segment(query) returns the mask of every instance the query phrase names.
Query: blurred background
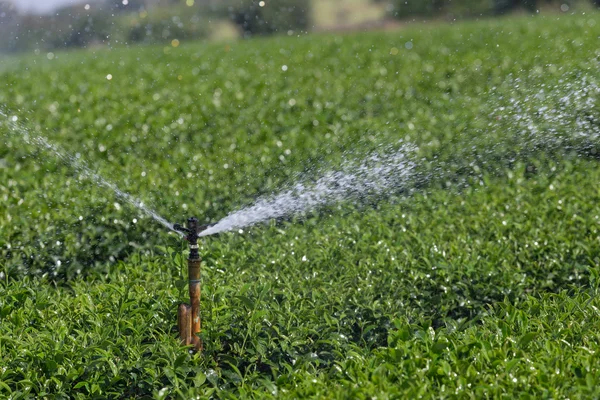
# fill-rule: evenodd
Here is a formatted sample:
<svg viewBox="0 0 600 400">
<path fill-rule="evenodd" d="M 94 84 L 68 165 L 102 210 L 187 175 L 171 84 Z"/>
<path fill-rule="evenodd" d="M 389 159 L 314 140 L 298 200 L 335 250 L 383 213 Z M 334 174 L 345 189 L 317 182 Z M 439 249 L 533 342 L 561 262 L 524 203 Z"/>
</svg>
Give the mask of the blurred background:
<svg viewBox="0 0 600 400">
<path fill-rule="evenodd" d="M 0 52 L 5 53 L 71 48 L 85 48 L 101 46 L 124 46 L 139 43 L 164 43 L 174 46 L 189 40 L 221 40 L 259 35 L 295 35 L 313 31 L 345 31 L 379 29 L 394 29 L 415 21 L 450 22 L 455 20 L 493 18 L 509 13 L 564 13 L 600 7 L 600 0 L 258 0 L 22 0 L 0 0 Z"/>
</svg>

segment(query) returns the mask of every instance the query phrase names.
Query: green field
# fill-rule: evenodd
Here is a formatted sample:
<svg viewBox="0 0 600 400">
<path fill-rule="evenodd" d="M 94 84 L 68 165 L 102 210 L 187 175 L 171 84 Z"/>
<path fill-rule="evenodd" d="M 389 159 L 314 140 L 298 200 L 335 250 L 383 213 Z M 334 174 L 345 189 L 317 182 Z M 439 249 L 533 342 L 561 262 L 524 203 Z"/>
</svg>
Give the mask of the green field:
<svg viewBox="0 0 600 400">
<path fill-rule="evenodd" d="M 209 398 L 600 398 L 600 188 L 600 64 L 600 14 L 520 17 L 447 25 L 414 25 L 398 32 L 257 39 L 216 44 L 181 43 L 178 47 L 98 48 L 69 53 L 35 54 L 0 59 L 0 378 L 0 398 Z M 415 177 L 378 201 L 337 203 L 311 213 L 208 238 L 201 244 L 204 354 L 191 354 L 179 345 L 175 329 L 177 304 L 186 300 L 185 242 L 45 150 L 26 143 L 41 134 L 175 223 L 193 215 L 209 223 L 313 172 L 334 169 L 344 158 L 358 159 L 381 146 L 414 145 Z"/>
</svg>

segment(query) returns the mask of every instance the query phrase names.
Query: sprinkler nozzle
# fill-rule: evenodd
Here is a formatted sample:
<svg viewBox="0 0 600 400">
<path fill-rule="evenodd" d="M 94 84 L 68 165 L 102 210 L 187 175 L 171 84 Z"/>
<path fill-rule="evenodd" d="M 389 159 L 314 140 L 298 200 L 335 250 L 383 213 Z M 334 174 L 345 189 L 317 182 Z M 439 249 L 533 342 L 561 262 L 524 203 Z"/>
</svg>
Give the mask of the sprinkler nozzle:
<svg viewBox="0 0 600 400">
<path fill-rule="evenodd" d="M 194 217 L 190 217 L 187 221 L 187 227 L 177 223 L 173 225 L 173 229 L 186 234 L 186 240 L 191 244 L 196 244 L 200 233 L 205 230 L 212 226 L 212 224 L 199 225 L 198 219 Z"/>
</svg>

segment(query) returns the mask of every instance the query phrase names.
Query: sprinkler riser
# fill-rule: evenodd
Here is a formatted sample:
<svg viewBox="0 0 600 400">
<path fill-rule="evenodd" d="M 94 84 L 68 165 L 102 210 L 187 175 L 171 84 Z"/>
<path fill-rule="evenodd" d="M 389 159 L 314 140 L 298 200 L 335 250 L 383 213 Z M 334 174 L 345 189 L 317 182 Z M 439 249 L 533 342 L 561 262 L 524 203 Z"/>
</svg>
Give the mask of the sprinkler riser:
<svg viewBox="0 0 600 400">
<path fill-rule="evenodd" d="M 202 341 L 198 335 L 201 333 L 200 297 L 201 296 L 200 277 L 200 271 L 201 259 L 188 259 L 189 292 L 190 300 L 190 304 L 183 303 L 179 305 L 178 312 L 178 327 L 180 339 L 183 345 L 193 345 L 195 351 L 202 351 L 203 345 Z"/>
<path fill-rule="evenodd" d="M 200 352 L 203 348 L 203 344 L 199 335 L 201 331 L 200 298 L 201 294 L 200 277 L 201 258 L 199 257 L 198 235 L 201 231 L 207 228 L 207 226 L 200 226 L 197 219 L 193 217 L 188 219 L 187 224 L 185 228 L 178 224 L 174 225 L 175 230 L 186 233 L 186 239 L 189 244 L 188 270 L 189 288 L 190 304 L 183 303 L 179 305 L 178 312 L 178 326 L 180 339 L 183 345 L 193 345 L 194 350 Z"/>
<path fill-rule="evenodd" d="M 200 257 L 196 259 L 188 259 L 189 289 L 191 308 L 191 316 L 190 314 L 192 338 L 195 350 L 200 351 L 202 350 L 202 341 L 198 335 L 201 331 L 200 300 L 201 293 L 200 280 L 200 266 L 201 262 Z"/>
</svg>

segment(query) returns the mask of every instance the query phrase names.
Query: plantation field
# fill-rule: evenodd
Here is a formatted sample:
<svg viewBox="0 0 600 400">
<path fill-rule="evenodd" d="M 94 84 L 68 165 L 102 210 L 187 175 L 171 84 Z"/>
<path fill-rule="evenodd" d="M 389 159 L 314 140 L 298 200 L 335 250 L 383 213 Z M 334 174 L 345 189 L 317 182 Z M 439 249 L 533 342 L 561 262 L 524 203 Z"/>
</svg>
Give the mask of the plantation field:
<svg viewBox="0 0 600 400">
<path fill-rule="evenodd" d="M 398 32 L 257 39 L 227 43 L 104 49 L 0 58 L 0 388 L 0 398 L 209 398 L 501 398 L 592 398 L 600 396 L 600 232 L 600 119 L 600 14 L 510 18 L 448 25 L 416 25 Z M 39 134 L 175 223 L 195 214 L 204 222 L 215 222 L 235 210 L 303 179 L 334 169 L 344 160 L 360 160 L 380 148 L 409 148 L 410 178 L 378 198 L 334 204 L 308 213 L 202 239 L 202 305 L 204 354 L 191 354 L 179 345 L 175 328 L 177 304 L 187 299 L 184 241 L 48 151 L 30 144 Z"/>
</svg>

